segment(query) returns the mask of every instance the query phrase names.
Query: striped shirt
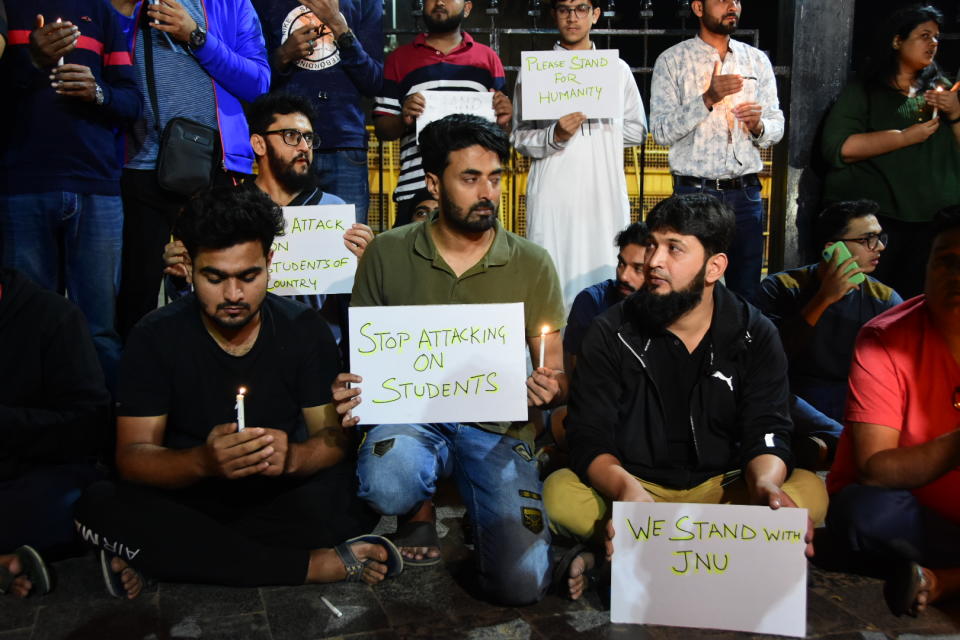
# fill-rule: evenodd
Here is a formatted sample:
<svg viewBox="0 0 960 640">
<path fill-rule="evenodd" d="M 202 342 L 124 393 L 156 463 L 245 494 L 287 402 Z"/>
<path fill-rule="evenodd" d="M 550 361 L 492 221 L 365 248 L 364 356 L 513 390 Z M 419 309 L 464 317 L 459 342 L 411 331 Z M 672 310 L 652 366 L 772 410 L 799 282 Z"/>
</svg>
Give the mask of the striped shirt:
<svg viewBox="0 0 960 640">
<path fill-rule="evenodd" d="M 383 93 L 376 101 L 374 116 L 401 116 L 403 99 L 413 94 L 430 90 L 469 91 L 487 92 L 491 89 L 503 92 L 505 85 L 505 73 L 500 59 L 492 49 L 475 41 L 468 33 L 462 33 L 462 44 L 445 54 L 426 43 L 426 34 L 418 34 L 413 42 L 400 47 L 390 54 L 385 62 Z M 410 132 L 401 139 L 401 171 L 394 197 L 397 202 L 411 198 L 416 191 L 425 187 L 424 174 L 415 132 Z"/>
</svg>

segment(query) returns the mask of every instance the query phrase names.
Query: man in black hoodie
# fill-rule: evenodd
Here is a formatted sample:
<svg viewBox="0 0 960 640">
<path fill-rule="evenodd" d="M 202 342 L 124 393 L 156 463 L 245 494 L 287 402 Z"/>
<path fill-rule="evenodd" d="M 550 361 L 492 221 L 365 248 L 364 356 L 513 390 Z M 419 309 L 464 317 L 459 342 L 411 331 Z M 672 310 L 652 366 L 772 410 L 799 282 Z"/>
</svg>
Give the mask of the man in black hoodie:
<svg viewBox="0 0 960 640">
<path fill-rule="evenodd" d="M 94 459 L 106 446 L 110 400 L 87 324 L 79 309 L 60 295 L 40 287 L 15 270 L 0 268 L 0 397 L 0 509 L 5 514 L 0 529 L 0 551 L 7 551 L 28 543 L 42 552 L 68 552 L 74 542 L 73 506 L 84 487 L 95 479 Z"/>
<path fill-rule="evenodd" d="M 597 524 L 606 522 L 606 556 L 613 552 L 610 506 L 612 501 L 729 503 L 808 508 L 811 521 L 822 521 L 828 503 L 824 485 L 813 473 L 792 469 L 786 359 L 775 327 L 756 309 L 718 283 L 728 265 L 726 250 L 734 235 L 735 221 L 731 210 L 710 195 L 694 194 L 666 198 L 649 213 L 644 287 L 597 318 L 586 335 L 574 375 L 566 425 L 573 468 L 557 471 L 544 482 L 544 501 L 551 521 L 557 532 L 586 541 L 601 533 Z M 583 554 L 570 567 L 570 595 L 577 598 L 583 587 L 581 572 L 589 569 L 593 558 Z"/>
</svg>

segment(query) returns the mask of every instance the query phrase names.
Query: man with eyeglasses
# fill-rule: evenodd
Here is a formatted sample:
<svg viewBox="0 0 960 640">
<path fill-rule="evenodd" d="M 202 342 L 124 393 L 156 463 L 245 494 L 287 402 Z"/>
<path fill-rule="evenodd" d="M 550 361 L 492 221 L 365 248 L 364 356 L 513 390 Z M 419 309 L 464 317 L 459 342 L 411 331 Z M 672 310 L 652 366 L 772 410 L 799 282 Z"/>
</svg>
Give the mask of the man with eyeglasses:
<svg viewBox="0 0 960 640">
<path fill-rule="evenodd" d="M 666 50 L 656 61 L 652 77 L 651 96 L 651 129 L 657 144 L 670 146 L 669 159 L 676 194 L 703 192 L 719 198 L 734 210 L 737 224 L 736 237 L 729 251 L 729 265 L 725 277 L 726 286 L 750 300 L 758 289 L 763 261 L 763 210 L 759 172 L 764 168 L 759 150 L 776 144 L 783 136 L 784 120 L 779 104 L 775 79 L 770 61 L 762 51 L 730 37 L 737 29 L 741 13 L 741 0 L 693 0 L 689 5 L 700 21 L 699 34 Z"/>
<path fill-rule="evenodd" d="M 271 89 L 301 96 L 309 100 L 317 116 L 311 122 L 320 139 L 315 149 L 314 169 L 321 189 L 336 194 L 356 207 L 358 221 L 366 223 L 369 203 L 369 175 L 367 167 L 367 136 L 364 110 L 361 105 L 361 97 L 375 98 L 380 91 L 383 80 L 383 1 L 377 0 L 252 0 L 262 22 L 272 69 Z"/>
<path fill-rule="evenodd" d="M 960 205 L 941 210 L 932 221 L 933 244 L 926 268 L 925 293 L 873 319 L 860 330 L 850 370 L 846 425 L 827 483 L 831 498 L 827 521 L 828 538 L 854 570 L 886 576 L 885 597 L 893 613 L 916 615 L 930 604 L 960 592 L 960 362 Z"/>
<path fill-rule="evenodd" d="M 637 83 L 627 63 L 619 59 L 618 69 L 621 79 L 622 118 L 590 119 L 583 113 L 571 113 L 557 120 L 522 121 L 522 104 L 514 118 L 511 140 L 518 152 L 533 159 L 527 185 L 527 238 L 548 250 L 554 261 L 563 287 L 565 304 L 569 309 L 578 293 L 615 269 L 616 264 L 608 250 L 608 240 L 630 223 L 630 206 L 624 172 L 624 147 L 643 145 L 647 132 L 646 117 Z M 602 14 L 599 0 L 552 0 L 552 13 L 560 34 L 554 50 L 587 50 L 596 48 L 589 35 Z M 522 95 L 519 79 L 513 95 Z"/>
<path fill-rule="evenodd" d="M 843 244 L 852 257 L 841 260 L 839 246 L 834 250 L 830 259 L 771 275 L 762 282 L 756 300 L 757 306 L 777 325 L 788 359 L 792 398 L 791 415 L 795 424 L 794 450 L 799 466 L 815 469 L 826 469 L 833 457 L 842 429 L 842 422 L 847 393 L 847 379 L 856 336 L 862 326 L 876 316 L 903 302 L 897 292 L 869 275 L 876 269 L 886 245 L 886 237 L 876 217 L 879 210 L 877 203 L 867 200 L 835 203 L 827 208 L 818 216 L 817 233 L 824 251 L 839 242 Z M 865 274 L 865 280 L 858 284 L 857 274 Z"/>
<path fill-rule="evenodd" d="M 314 152 L 321 142 L 311 126 L 316 117 L 309 100 L 301 96 L 282 93 L 271 93 L 260 97 L 246 108 L 247 121 L 251 132 L 250 143 L 256 157 L 257 175 L 255 179 L 246 181 L 240 188 L 265 192 L 278 206 L 306 206 L 344 204 L 344 199 L 322 190 L 311 168 Z M 189 256 L 182 242 L 176 239 L 166 246 L 164 254 L 167 275 L 173 276 L 177 291 L 186 291 L 185 281 L 190 271 Z M 359 259 L 374 236 L 371 228 L 364 223 L 354 223 L 344 234 L 344 245 Z M 326 310 L 335 333 L 346 326 L 347 297 L 338 297 Z M 318 309 L 324 306 L 327 296 L 321 295 L 294 296 L 299 301 Z"/>
</svg>

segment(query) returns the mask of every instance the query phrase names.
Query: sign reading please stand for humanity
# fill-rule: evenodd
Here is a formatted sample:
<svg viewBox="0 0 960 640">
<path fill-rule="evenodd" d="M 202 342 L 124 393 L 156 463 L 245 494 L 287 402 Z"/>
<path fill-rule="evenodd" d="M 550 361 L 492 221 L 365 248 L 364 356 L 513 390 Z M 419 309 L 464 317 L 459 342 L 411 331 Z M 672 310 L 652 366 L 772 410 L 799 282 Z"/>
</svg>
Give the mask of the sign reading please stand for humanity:
<svg viewBox="0 0 960 640">
<path fill-rule="evenodd" d="M 354 412 L 363 424 L 435 422 L 495 422 L 527 419 L 525 334 L 522 303 L 505 304 L 393 306 L 389 307 L 350 307 L 349 314 L 351 372 L 362 377 L 362 402 Z"/>
<path fill-rule="evenodd" d="M 611 620 L 615 623 L 632 623 L 720 629 L 801 637 L 806 635 L 807 560 L 804 556 L 807 509 L 727 505 L 616 502 L 613 506 L 614 552 L 612 563 Z"/>
<path fill-rule="evenodd" d="M 343 235 L 356 221 L 354 205 L 318 205 L 308 206 L 284 207 L 285 235 L 277 237 L 272 245 L 273 257 L 270 268 L 270 281 L 268 289 L 277 295 L 351 293 L 358 260 L 345 246 Z"/>
<path fill-rule="evenodd" d="M 582 112 L 590 119 L 623 118 L 622 78 L 618 50 L 551 51 L 523 51 L 520 68 L 521 98 L 521 116 L 523 120 L 554 120 L 574 112 Z"/>
</svg>

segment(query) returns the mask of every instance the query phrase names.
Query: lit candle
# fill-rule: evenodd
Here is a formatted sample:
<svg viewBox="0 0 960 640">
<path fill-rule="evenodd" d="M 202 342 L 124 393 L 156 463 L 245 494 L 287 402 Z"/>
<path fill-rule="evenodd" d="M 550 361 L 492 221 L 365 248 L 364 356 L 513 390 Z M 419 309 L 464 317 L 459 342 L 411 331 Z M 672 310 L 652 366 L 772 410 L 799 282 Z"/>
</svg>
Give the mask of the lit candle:
<svg viewBox="0 0 960 640">
<path fill-rule="evenodd" d="M 539 359 L 539 367 L 542 368 L 544 367 L 545 353 L 545 338 L 548 332 L 549 328 L 548 326 L 544 325 L 541 331 L 541 335 Z"/>
<path fill-rule="evenodd" d="M 938 116 L 938 109 L 936 106 L 933 111 L 932 119 L 936 119 Z M 937 85 L 936 90 L 938 93 L 943 91 L 943 87 L 942 86 L 938 86 Z"/>
<path fill-rule="evenodd" d="M 58 66 L 62 66 L 64 63 L 64 57 L 60 57 L 58 61 Z M 61 23 L 62 19 L 58 17 L 56 21 L 56 23 Z"/>
<path fill-rule="evenodd" d="M 236 399 L 236 404 L 235 408 L 237 412 L 236 419 L 238 426 L 237 432 L 242 432 L 245 428 L 245 418 L 244 399 L 246 391 L 245 387 L 240 387 Z"/>
</svg>

